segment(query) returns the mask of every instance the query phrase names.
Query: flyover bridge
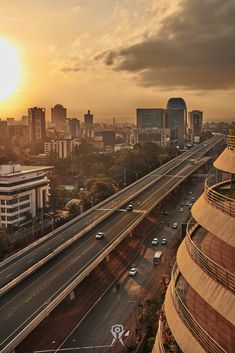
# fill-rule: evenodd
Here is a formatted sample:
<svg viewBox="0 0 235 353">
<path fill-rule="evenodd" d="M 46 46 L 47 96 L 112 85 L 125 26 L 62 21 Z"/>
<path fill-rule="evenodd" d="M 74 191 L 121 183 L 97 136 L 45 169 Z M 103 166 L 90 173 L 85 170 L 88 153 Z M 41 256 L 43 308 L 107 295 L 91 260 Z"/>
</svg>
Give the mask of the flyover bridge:
<svg viewBox="0 0 235 353">
<path fill-rule="evenodd" d="M 6 261 L 0 265 L 0 280 L 2 285 L 0 303 L 0 353 L 7 353 L 13 350 L 31 330 L 35 327 L 115 248 L 146 216 L 149 212 L 191 174 L 207 162 L 209 158 L 204 156 L 212 149 L 223 142 L 223 137 L 217 136 L 177 157 L 163 166 L 157 169 L 131 185 L 60 228 Z M 96 241 L 94 237 L 97 231 L 103 231 L 106 236 L 100 241 Z M 126 204 L 132 199 L 133 207 L 133 212 L 124 212 Z M 193 157 L 195 164 L 189 162 Z"/>
</svg>

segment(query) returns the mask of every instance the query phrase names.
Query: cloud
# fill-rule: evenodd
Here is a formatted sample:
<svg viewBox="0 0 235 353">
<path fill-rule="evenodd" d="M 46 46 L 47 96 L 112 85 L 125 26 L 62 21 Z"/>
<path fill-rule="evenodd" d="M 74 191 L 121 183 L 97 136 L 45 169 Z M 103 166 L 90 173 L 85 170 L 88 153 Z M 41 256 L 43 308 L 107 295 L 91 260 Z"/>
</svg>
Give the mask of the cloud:
<svg viewBox="0 0 235 353">
<path fill-rule="evenodd" d="M 82 8 L 78 5 L 74 5 L 76 6 L 73 6 L 71 10 L 74 12 L 79 12 L 81 9 Z"/>
<path fill-rule="evenodd" d="M 178 0 L 174 14 L 163 18 L 160 29 L 154 33 L 154 29 L 147 35 L 139 43 L 107 51 L 97 56 L 97 60 L 102 60 L 104 64 L 112 68 L 117 71 L 123 71 L 133 73 L 139 85 L 150 87 L 161 87 L 165 89 L 174 88 L 181 88 L 193 90 L 226 89 L 235 87 L 235 27 L 234 23 L 235 13 L 235 0 Z M 153 10 L 148 13 L 150 22 L 155 18 L 159 25 L 158 12 Z"/>
</svg>

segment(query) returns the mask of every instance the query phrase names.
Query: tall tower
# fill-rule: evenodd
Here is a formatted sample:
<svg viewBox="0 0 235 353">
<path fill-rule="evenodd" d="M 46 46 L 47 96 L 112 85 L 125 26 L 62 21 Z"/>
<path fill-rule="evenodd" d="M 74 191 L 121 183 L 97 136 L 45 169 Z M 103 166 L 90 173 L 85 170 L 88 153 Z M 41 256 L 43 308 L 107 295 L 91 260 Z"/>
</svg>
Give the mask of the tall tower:
<svg viewBox="0 0 235 353">
<path fill-rule="evenodd" d="M 200 137 L 199 137 L 202 130 L 203 118 L 203 112 L 198 110 L 194 110 L 188 113 L 188 127 L 191 134 L 191 141 L 194 142 L 200 142 Z"/>
<path fill-rule="evenodd" d="M 56 104 L 53 109 L 52 107 L 51 110 L 51 120 L 53 124 L 54 122 L 57 131 L 64 132 L 66 132 L 66 122 L 67 112 L 66 108 L 62 107 L 64 106 L 60 104 Z"/>
<path fill-rule="evenodd" d="M 181 98 L 170 98 L 167 103 L 166 116 L 166 127 L 171 129 L 171 140 L 175 142 L 173 143 L 182 147 L 184 146 L 186 130 L 187 110 L 185 101 Z"/>
<path fill-rule="evenodd" d="M 45 139 L 46 135 L 45 120 L 45 110 L 44 108 L 40 108 L 34 107 L 28 109 L 28 113 L 30 126 L 30 139 L 35 141 L 36 140 L 40 141 Z"/>
<path fill-rule="evenodd" d="M 174 352 L 192 353 L 231 353 L 235 351 L 235 267 L 234 261 L 235 257 L 235 136 L 229 135 L 227 141 L 227 147 L 214 163 L 216 174 L 208 178 L 205 183 L 204 192 L 192 208 L 192 217 L 187 226 L 187 234 L 177 253 L 176 263 L 173 269 L 171 280 L 167 290 L 164 306 L 164 311 L 161 315 L 159 323 L 159 329 L 152 353 L 168 353 L 170 345 Z"/>
<path fill-rule="evenodd" d="M 84 124 L 85 126 L 89 126 L 89 127 L 93 126 L 93 114 L 90 113 L 90 110 L 87 110 L 89 111 L 85 114 L 84 115 Z"/>
</svg>

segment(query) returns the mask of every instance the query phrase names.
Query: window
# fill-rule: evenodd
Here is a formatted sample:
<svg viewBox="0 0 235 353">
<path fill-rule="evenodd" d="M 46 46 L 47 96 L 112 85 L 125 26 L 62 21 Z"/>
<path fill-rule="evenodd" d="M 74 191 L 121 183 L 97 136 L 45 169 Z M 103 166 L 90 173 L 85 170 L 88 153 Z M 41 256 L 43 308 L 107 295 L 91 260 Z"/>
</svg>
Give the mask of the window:
<svg viewBox="0 0 235 353">
<path fill-rule="evenodd" d="M 5 208 L 1 208 L 1 212 L 5 213 Z"/>
</svg>

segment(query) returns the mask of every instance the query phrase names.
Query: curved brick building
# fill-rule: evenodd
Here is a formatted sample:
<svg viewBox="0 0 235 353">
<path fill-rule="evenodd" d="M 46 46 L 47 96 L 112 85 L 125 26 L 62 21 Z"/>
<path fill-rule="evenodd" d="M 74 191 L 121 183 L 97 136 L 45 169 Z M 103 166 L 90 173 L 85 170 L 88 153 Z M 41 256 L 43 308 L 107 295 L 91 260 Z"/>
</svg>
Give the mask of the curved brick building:
<svg viewBox="0 0 235 353">
<path fill-rule="evenodd" d="M 205 184 L 204 192 L 194 205 L 192 209 L 192 217 L 188 224 L 187 234 L 178 251 L 176 264 L 173 269 L 171 281 L 167 290 L 164 307 L 160 316 L 158 332 L 154 347 L 153 353 L 181 352 L 186 353 L 230 353 L 235 352 L 235 258 L 235 136 L 229 135 L 227 147 L 215 162 L 216 174 L 208 178 Z"/>
</svg>

